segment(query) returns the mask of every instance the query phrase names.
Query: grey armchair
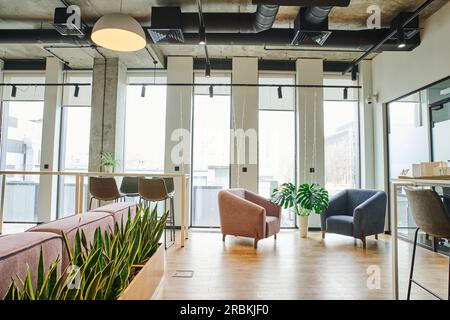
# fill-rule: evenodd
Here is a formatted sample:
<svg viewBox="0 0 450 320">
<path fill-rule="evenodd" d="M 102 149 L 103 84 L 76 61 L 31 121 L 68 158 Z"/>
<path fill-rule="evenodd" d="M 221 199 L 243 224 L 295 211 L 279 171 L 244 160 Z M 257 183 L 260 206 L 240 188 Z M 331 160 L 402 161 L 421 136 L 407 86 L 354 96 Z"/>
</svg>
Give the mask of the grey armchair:
<svg viewBox="0 0 450 320">
<path fill-rule="evenodd" d="M 364 249 L 366 246 L 366 237 L 373 235 L 378 239 L 378 234 L 384 232 L 387 198 L 386 193 L 382 191 L 349 189 L 341 192 L 330 198 L 329 208 L 321 214 L 322 238 L 325 238 L 326 233 L 334 233 L 353 237 L 362 240 Z"/>
</svg>

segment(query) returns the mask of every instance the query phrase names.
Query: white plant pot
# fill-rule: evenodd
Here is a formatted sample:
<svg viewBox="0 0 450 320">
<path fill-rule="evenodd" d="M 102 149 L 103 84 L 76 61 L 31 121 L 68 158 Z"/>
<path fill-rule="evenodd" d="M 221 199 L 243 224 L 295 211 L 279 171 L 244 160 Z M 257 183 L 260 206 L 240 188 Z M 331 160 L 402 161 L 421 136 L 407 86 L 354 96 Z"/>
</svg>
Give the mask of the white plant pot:
<svg viewBox="0 0 450 320">
<path fill-rule="evenodd" d="M 300 236 L 302 238 L 307 238 L 308 234 L 308 226 L 309 216 L 300 216 L 299 218 Z"/>
<path fill-rule="evenodd" d="M 104 165 L 103 168 L 103 172 L 108 173 L 113 173 L 113 171 L 114 167 L 111 165 Z"/>
</svg>

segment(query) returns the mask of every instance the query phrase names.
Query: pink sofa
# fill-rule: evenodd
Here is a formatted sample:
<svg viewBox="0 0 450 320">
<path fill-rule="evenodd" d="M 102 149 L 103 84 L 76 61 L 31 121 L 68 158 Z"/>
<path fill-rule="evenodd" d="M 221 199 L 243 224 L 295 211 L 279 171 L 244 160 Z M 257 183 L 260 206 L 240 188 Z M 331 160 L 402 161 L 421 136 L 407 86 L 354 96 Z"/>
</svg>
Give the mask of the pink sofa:
<svg viewBox="0 0 450 320">
<path fill-rule="evenodd" d="M 100 227 L 103 232 L 113 230 L 115 222 L 119 223 L 123 220 L 124 225 L 127 221 L 128 217 L 128 210 L 130 210 L 132 219 L 136 214 L 136 204 L 132 203 L 115 203 L 98 208 L 94 211 L 70 216 L 34 227 L 23 233 L 1 236 L 0 239 L 0 299 L 2 299 L 10 285 L 13 278 L 18 277 L 23 279 L 27 269 L 26 266 L 28 264 L 32 272 L 33 280 L 36 281 L 37 268 L 41 246 L 43 250 L 44 262 L 47 267 L 58 259 L 60 259 L 59 271 L 63 271 L 68 265 L 68 255 L 61 236 L 63 232 L 66 236 L 71 247 L 73 247 L 73 243 L 76 232 L 79 228 L 84 231 L 89 242 L 93 240 L 95 230 Z"/>
<path fill-rule="evenodd" d="M 28 265 L 31 271 L 36 275 L 38 267 L 41 247 L 43 251 L 45 268 L 48 269 L 50 265 L 58 259 L 61 259 L 63 244 L 62 237 L 56 234 L 43 232 L 33 233 L 23 233 L 1 236 L 0 239 L 0 300 L 4 297 L 13 279 L 17 281 L 17 277 L 24 279 L 26 274 Z M 34 277 L 34 282 L 37 280 Z"/>
<path fill-rule="evenodd" d="M 254 247 L 257 248 L 257 244 L 259 240 L 269 237 L 273 235 L 276 240 L 276 235 L 280 230 L 281 207 L 272 203 L 268 200 L 252 192 L 242 189 L 220 190 L 218 198 L 221 228 L 224 242 L 226 235 L 230 235 L 248 237 L 254 238 Z"/>
</svg>

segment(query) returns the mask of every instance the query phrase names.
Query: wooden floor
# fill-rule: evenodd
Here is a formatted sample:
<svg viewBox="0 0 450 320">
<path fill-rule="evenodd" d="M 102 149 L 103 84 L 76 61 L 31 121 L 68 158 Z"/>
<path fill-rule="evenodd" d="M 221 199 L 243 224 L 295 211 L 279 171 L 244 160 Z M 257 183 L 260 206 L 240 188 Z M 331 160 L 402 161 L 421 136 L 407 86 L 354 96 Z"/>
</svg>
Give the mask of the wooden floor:
<svg viewBox="0 0 450 320">
<path fill-rule="evenodd" d="M 297 230 L 287 230 L 280 233 L 276 242 L 273 237 L 259 242 L 257 250 L 253 249 L 253 243 L 251 239 L 228 236 L 224 244 L 218 231 L 191 231 L 185 248 L 180 248 L 179 244 L 168 249 L 166 259 L 167 271 L 157 297 L 163 299 L 306 299 L 391 299 L 391 253 L 389 236 L 383 236 L 377 241 L 372 237 L 368 239 L 367 250 L 363 249 L 360 241 L 356 242 L 351 238 L 329 234 L 323 242 L 320 233 L 310 233 L 308 239 L 300 239 Z M 416 277 L 442 296 L 447 297 L 448 265 L 448 258 L 419 247 L 416 262 Z M 412 246 L 400 240 L 399 244 L 400 288 L 401 299 L 405 298 Z M 380 278 L 380 289 L 368 287 L 368 270 L 379 270 Z M 413 299 L 435 299 L 419 288 L 414 288 L 412 292 Z M 173 277 L 175 270 L 193 270 L 193 278 Z M 369 282 L 375 287 L 376 282 Z"/>
</svg>

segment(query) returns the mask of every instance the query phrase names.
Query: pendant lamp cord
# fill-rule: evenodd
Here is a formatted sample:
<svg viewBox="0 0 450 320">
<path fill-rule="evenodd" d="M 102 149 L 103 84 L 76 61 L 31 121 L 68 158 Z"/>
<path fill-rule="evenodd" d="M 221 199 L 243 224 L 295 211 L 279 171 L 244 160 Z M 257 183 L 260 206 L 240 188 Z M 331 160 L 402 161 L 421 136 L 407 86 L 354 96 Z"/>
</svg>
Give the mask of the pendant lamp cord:
<svg viewBox="0 0 450 320">
<path fill-rule="evenodd" d="M 124 0 L 121 0 L 120 3 L 120 13 L 122 13 L 123 1 Z"/>
</svg>

